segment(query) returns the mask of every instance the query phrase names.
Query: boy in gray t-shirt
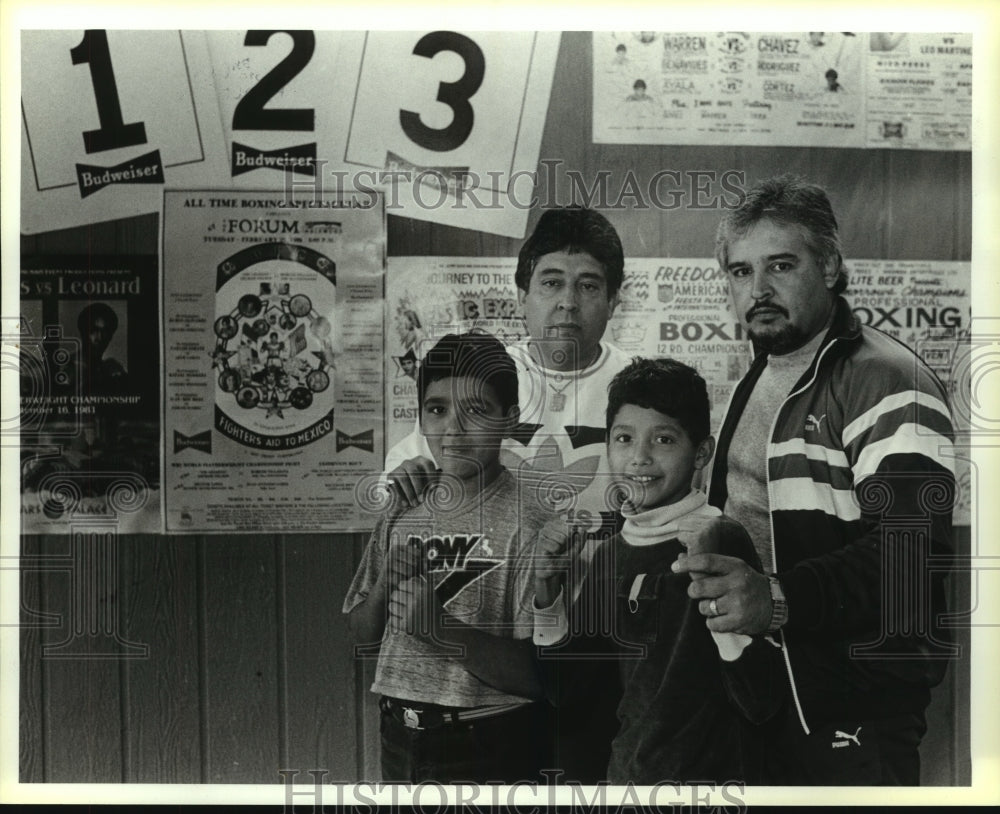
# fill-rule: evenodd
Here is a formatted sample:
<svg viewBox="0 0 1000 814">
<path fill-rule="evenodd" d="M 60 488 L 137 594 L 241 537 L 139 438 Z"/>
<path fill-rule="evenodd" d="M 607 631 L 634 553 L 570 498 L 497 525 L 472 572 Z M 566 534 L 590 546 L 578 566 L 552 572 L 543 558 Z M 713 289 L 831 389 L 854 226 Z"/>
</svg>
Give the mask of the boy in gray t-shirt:
<svg viewBox="0 0 1000 814">
<path fill-rule="evenodd" d="M 442 469 L 417 506 L 406 509 L 398 493 L 390 510 L 378 522 L 343 605 L 359 644 L 380 642 L 373 691 L 380 694 L 383 781 L 508 782 L 537 779 L 549 753 L 551 724 L 534 663 L 531 561 L 539 529 L 554 516 L 499 463 L 500 443 L 518 423 L 518 386 L 515 365 L 499 341 L 482 333 L 444 336 L 426 355 L 417 374 L 421 429 Z"/>
</svg>

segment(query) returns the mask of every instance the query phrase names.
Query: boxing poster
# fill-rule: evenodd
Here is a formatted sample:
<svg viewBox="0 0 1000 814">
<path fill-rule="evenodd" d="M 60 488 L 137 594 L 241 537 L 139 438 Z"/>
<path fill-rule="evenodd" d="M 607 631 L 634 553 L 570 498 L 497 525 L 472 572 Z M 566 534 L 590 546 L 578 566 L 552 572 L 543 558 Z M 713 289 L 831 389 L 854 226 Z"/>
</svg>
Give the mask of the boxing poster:
<svg viewBox="0 0 1000 814">
<path fill-rule="evenodd" d="M 735 145 L 971 150 L 972 34 L 860 32 L 643 32 L 595 32 L 593 36 L 593 138 L 596 143 Z"/>
<path fill-rule="evenodd" d="M 365 473 L 378 472 L 382 459 L 382 298 L 384 267 L 384 211 L 381 197 L 371 192 L 289 199 L 273 193 L 181 190 L 165 192 L 163 224 L 164 479 L 166 532 L 322 532 L 364 530 L 372 525 L 355 490 L 362 487 Z"/>
<path fill-rule="evenodd" d="M 22 264 L 20 284 L 20 335 L 19 347 L 21 520 L 23 533 L 64 534 L 92 522 L 110 523 L 122 533 L 154 533 L 160 529 L 160 460 L 158 306 L 158 265 L 153 256 L 36 256 Z"/>
<path fill-rule="evenodd" d="M 880 148 L 971 150 L 973 37 L 970 33 L 956 34 L 876 32 L 868 35 L 867 70 L 866 146 Z"/>
</svg>

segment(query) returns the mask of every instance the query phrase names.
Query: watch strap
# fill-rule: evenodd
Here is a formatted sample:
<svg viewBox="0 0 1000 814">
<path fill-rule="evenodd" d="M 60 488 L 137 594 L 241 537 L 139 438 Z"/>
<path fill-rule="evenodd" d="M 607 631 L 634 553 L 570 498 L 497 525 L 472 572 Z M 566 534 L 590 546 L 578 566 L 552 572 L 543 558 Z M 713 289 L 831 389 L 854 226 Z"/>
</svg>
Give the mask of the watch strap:
<svg viewBox="0 0 1000 814">
<path fill-rule="evenodd" d="M 768 575 L 772 606 L 772 612 L 770 622 L 767 629 L 767 633 L 772 633 L 778 630 L 786 623 L 788 616 L 788 612 L 787 603 L 780 583 L 776 575 Z"/>
</svg>

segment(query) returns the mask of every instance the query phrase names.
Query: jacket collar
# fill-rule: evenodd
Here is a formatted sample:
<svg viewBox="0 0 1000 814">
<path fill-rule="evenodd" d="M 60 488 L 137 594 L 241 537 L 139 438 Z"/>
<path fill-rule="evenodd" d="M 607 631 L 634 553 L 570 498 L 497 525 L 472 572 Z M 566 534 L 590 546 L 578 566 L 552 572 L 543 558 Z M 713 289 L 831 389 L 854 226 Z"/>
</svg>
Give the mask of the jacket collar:
<svg viewBox="0 0 1000 814">
<path fill-rule="evenodd" d="M 756 355 L 747 373 L 737 385 L 718 436 L 718 444 L 712 469 L 708 503 L 722 509 L 727 499 L 726 480 L 728 469 L 728 453 L 733 434 L 751 393 L 767 364 L 768 353 L 762 352 Z M 861 324 L 844 298 L 838 295 L 835 304 L 834 318 L 817 353 L 791 392 L 797 393 L 814 380 L 821 359 L 827 365 L 830 359 L 847 354 L 861 338 Z"/>
</svg>

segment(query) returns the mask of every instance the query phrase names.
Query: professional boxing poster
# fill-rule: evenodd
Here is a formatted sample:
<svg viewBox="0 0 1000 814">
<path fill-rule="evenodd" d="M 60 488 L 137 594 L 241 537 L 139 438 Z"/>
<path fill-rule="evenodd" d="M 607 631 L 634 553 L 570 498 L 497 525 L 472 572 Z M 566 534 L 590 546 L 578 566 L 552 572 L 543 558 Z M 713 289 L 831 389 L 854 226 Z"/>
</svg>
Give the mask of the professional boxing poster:
<svg viewBox="0 0 1000 814">
<path fill-rule="evenodd" d="M 384 212 L 380 195 L 362 193 L 289 199 L 270 193 L 191 190 L 165 192 L 163 224 L 164 474 L 166 532 L 289 531 L 325 532 L 365 529 L 372 524 L 355 492 L 362 474 L 378 470 L 382 459 L 382 296 L 384 261 Z"/>
<path fill-rule="evenodd" d="M 973 42 L 971 33 L 815 32 L 595 32 L 593 36 L 593 136 L 595 143 L 740 145 L 955 150 L 971 150 Z"/>
<path fill-rule="evenodd" d="M 22 264 L 20 314 L 22 340 L 19 347 L 21 439 L 20 461 L 22 533 L 68 534 L 77 526 L 112 517 L 121 533 L 154 533 L 160 529 L 160 472 L 158 306 L 158 270 L 156 257 L 118 255 L 40 256 Z"/>
</svg>

